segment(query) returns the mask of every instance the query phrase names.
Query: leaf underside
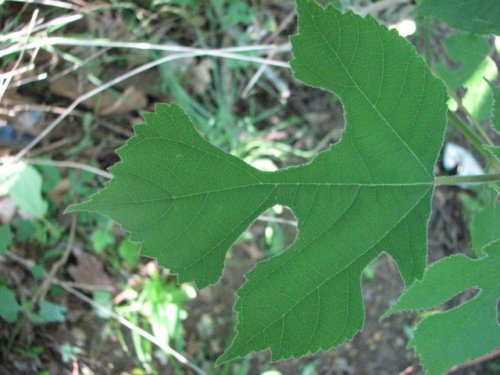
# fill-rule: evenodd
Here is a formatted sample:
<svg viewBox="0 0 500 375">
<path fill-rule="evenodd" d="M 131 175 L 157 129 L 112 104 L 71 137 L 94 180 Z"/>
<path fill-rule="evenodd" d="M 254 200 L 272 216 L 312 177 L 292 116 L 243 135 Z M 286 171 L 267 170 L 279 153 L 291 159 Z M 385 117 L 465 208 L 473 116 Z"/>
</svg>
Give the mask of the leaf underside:
<svg viewBox="0 0 500 375">
<path fill-rule="evenodd" d="M 217 363 L 221 363 L 241 357 L 250 352 L 271 349 L 273 360 L 300 356 L 339 345 L 363 327 L 364 315 L 360 279 L 363 268 L 384 251 L 394 258 L 407 286 L 421 276 L 425 266 L 427 229 L 434 178 L 433 168 L 442 143 L 446 119 L 446 94 L 441 82 L 434 77 L 411 46 L 396 34 L 379 25 L 371 17 L 364 19 L 352 13 L 343 14 L 331 7 L 324 10 L 312 1 L 298 1 L 299 34 L 292 38 L 294 58 L 291 63 L 295 76 L 304 83 L 333 92 L 343 100 L 347 125 L 340 142 L 308 164 L 271 173 L 256 170 L 237 158 L 220 151 L 202 138 L 182 110 L 174 105 L 158 105 L 155 113 L 145 114 L 146 124 L 135 127 L 135 136 L 117 152 L 122 161 L 110 169 L 114 176 L 104 189 L 83 203 L 70 207 L 68 211 L 87 210 L 100 212 L 116 220 L 142 244 L 142 252 L 177 274 L 180 282 L 193 281 L 201 288 L 216 282 L 221 274 L 227 250 L 263 211 L 278 203 L 290 207 L 298 218 L 298 237 L 285 252 L 258 264 L 246 275 L 247 281 L 239 290 L 235 310 L 238 315 L 237 333 L 231 345 Z"/>
<path fill-rule="evenodd" d="M 500 0 L 423 0 L 417 9 L 417 12 L 423 15 L 432 16 L 445 22 L 455 28 L 475 33 L 484 34 L 500 34 Z"/>
<path fill-rule="evenodd" d="M 480 292 L 472 299 L 453 309 L 432 315 L 424 319 L 418 326 L 411 341 L 409 346 L 414 347 L 428 375 L 441 375 L 454 365 L 465 361 L 483 356 L 496 348 L 500 345 L 500 327 L 498 323 L 497 302 L 500 295 L 500 274 L 498 270 L 500 262 L 500 239 L 484 247 L 482 258 L 473 260 L 463 255 L 457 255 L 448 257 L 431 265 L 425 272 L 422 280 L 415 283 L 407 289 L 396 303 L 385 315 L 391 315 L 399 311 L 431 308 L 445 302 L 454 296 L 470 288 L 479 288 Z"/>
</svg>

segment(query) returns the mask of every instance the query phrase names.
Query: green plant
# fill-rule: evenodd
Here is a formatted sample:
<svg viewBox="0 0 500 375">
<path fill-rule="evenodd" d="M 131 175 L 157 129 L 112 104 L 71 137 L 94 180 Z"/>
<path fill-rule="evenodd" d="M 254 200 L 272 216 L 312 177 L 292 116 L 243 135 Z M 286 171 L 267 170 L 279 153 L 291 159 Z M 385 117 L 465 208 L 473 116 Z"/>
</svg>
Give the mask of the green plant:
<svg viewBox="0 0 500 375">
<path fill-rule="evenodd" d="M 333 8 L 322 9 L 310 1 L 298 1 L 299 35 L 292 39 L 294 56 L 292 66 L 296 78 L 310 85 L 336 93 L 344 103 L 347 125 L 340 142 L 308 164 L 271 173 L 259 171 L 212 146 L 199 135 L 185 113 L 176 105 L 158 105 L 156 114 L 145 114 L 146 124 L 135 127 L 136 134 L 118 153 L 122 161 L 111 168 L 114 179 L 86 202 L 69 207 L 68 212 L 81 210 L 98 211 L 120 222 L 142 246 L 142 252 L 178 274 L 180 281 L 195 281 L 199 288 L 217 281 L 222 270 L 226 250 L 263 210 L 277 203 L 289 206 L 299 219 L 299 237 L 285 252 L 258 264 L 247 276 L 247 283 L 241 288 L 236 306 L 238 321 L 236 338 L 218 362 L 222 363 L 245 355 L 250 352 L 270 348 L 274 360 L 305 354 L 339 345 L 363 327 L 364 313 L 360 290 L 360 277 L 365 266 L 383 251 L 394 257 L 410 294 L 416 280 L 424 277 L 427 235 L 426 226 L 434 186 L 462 182 L 497 182 L 498 174 L 469 177 L 434 177 L 433 168 L 443 141 L 447 98 L 445 87 L 431 72 L 410 45 L 369 18 L 364 19 L 351 13 L 342 14 Z M 483 349 L 479 352 L 452 353 L 445 366 L 485 353 Z M 464 126 L 452 113 L 449 118 L 466 133 L 483 152 L 482 141 Z M 499 263 L 491 254 L 480 261 L 489 268 Z M 426 361 L 429 373 L 440 373 L 444 367 Z M 498 162 L 495 149 L 489 159 L 494 169 Z M 499 294 L 495 283 L 484 288 Z M 443 274 L 457 272 L 441 265 Z M 450 323 L 450 329 L 457 329 L 457 324 Z M 481 288 L 486 283 L 478 279 Z"/>
<path fill-rule="evenodd" d="M 184 308 L 184 303 L 193 297 L 194 291 L 190 285 L 183 285 L 182 288 L 168 281 L 165 276 L 165 272 L 155 272 L 151 277 L 145 280 L 141 290 L 137 297 L 116 308 L 120 315 L 126 317 L 140 327 L 143 326 L 151 330 L 155 338 L 160 342 L 169 347 L 174 346 L 182 351 L 184 344 L 182 337 L 182 321 L 187 317 L 187 313 Z M 154 368 L 153 359 L 154 349 L 150 341 L 146 340 L 136 332 L 132 331 L 133 346 L 137 357 L 147 371 L 152 372 Z"/>
<path fill-rule="evenodd" d="M 460 293 L 471 288 L 480 288 L 480 292 L 470 300 L 456 308 L 428 316 L 419 324 L 409 345 L 415 348 L 429 374 L 441 374 L 456 364 L 484 355 L 497 347 L 500 335 L 500 328 L 497 321 L 497 302 L 500 291 L 500 280 L 497 267 L 500 263 L 500 239 L 483 247 L 481 259 L 472 259 L 462 255 L 450 256 L 431 265 L 424 273 L 422 280 L 416 282 L 406 290 L 397 302 L 383 316 L 389 316 L 399 311 L 428 309 L 443 303 Z M 457 277 L 461 278 L 458 283 Z"/>
<path fill-rule="evenodd" d="M 41 195 L 42 183 L 42 178 L 38 172 L 34 167 L 30 166 L 23 162 L 19 162 L 0 165 L 0 196 L 9 195 L 21 210 L 35 218 L 42 218 L 45 214 L 47 210 L 47 202 L 44 201 Z"/>
</svg>

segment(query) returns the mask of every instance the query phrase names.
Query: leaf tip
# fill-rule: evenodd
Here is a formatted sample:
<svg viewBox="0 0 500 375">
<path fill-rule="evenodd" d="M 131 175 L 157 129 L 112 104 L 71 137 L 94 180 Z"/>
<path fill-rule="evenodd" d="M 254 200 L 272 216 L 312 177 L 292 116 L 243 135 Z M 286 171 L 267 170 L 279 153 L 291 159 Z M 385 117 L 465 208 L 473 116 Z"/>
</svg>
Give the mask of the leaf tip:
<svg viewBox="0 0 500 375">
<path fill-rule="evenodd" d="M 382 321 L 390 317 L 399 311 L 395 308 L 396 306 L 396 304 L 394 304 L 385 312 L 380 316 L 379 321 Z"/>
<path fill-rule="evenodd" d="M 240 355 L 236 355 L 232 349 L 234 345 L 232 345 L 220 356 L 219 356 L 215 362 L 215 366 L 217 367 L 227 363 L 235 360 L 242 357 Z"/>
</svg>

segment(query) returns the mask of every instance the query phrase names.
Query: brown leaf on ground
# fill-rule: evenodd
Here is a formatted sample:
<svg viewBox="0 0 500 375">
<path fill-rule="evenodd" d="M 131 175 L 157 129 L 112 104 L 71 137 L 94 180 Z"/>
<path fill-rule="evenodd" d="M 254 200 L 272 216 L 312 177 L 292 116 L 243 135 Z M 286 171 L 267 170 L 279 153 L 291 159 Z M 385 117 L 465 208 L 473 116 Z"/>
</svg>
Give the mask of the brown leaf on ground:
<svg viewBox="0 0 500 375">
<path fill-rule="evenodd" d="M 107 107 L 101 107 L 99 114 L 103 115 L 120 114 L 125 114 L 129 112 L 134 110 L 138 110 L 146 108 L 148 101 L 146 97 L 143 92 L 138 90 L 133 86 L 129 86 L 125 91 L 111 106 Z"/>
<path fill-rule="evenodd" d="M 89 286 L 93 286 L 99 289 L 98 287 L 109 288 L 113 286 L 113 282 L 112 281 L 105 271 L 103 261 L 91 254 L 83 251 L 77 250 L 73 252 L 77 259 L 77 264 L 68 268 L 69 273 L 75 282 Z"/>
<path fill-rule="evenodd" d="M 213 69 L 213 61 L 207 58 L 200 60 L 197 64 L 193 64 L 189 72 L 192 79 L 192 83 L 194 92 L 198 94 L 204 94 L 207 90 L 211 82 L 211 69 Z"/>
<path fill-rule="evenodd" d="M 134 110 L 140 110 L 145 108 L 148 104 L 146 96 L 143 92 L 138 90 L 133 86 L 128 86 L 122 94 L 115 95 L 108 91 L 105 91 L 86 100 L 81 104 L 86 107 L 93 110 L 101 115 L 124 114 L 128 113 Z M 74 100 L 84 93 L 88 92 L 96 87 L 87 81 L 79 82 L 76 77 L 67 75 L 50 83 L 49 89 L 56 95 L 63 96 Z"/>
<path fill-rule="evenodd" d="M 69 179 L 65 178 L 60 180 L 54 188 L 48 193 L 47 194 L 47 198 L 51 201 L 57 204 L 59 204 L 63 203 L 63 199 L 67 192 L 68 193 L 71 189 L 71 183 Z"/>
</svg>

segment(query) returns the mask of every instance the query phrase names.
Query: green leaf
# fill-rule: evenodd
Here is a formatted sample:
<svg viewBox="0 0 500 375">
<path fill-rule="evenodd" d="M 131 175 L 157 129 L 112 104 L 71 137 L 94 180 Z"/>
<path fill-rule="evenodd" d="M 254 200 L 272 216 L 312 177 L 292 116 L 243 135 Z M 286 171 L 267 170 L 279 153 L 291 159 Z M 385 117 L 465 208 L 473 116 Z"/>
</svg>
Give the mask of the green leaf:
<svg viewBox="0 0 500 375">
<path fill-rule="evenodd" d="M 487 190 L 485 195 L 487 198 L 484 203 L 484 208 L 478 212 L 476 214 L 470 225 L 470 229 L 472 249 L 473 254 L 479 256 L 484 246 L 494 240 L 498 239 L 500 224 L 500 204 L 495 204 L 495 194 L 487 188 Z"/>
<path fill-rule="evenodd" d="M 45 269 L 44 269 L 43 265 L 39 264 L 35 264 L 31 269 L 31 272 L 33 276 L 37 279 L 43 279 L 46 275 Z"/>
<path fill-rule="evenodd" d="M 118 247 L 118 251 L 121 257 L 125 260 L 128 265 L 132 266 L 136 266 L 138 262 L 139 251 L 139 247 L 137 243 L 132 242 L 129 238 L 124 238 Z"/>
<path fill-rule="evenodd" d="M 19 208 L 26 213 L 36 218 L 44 217 L 48 206 L 46 201 L 44 201 L 41 195 L 42 183 L 42 178 L 35 168 L 24 163 L 19 162 L 0 165 L 0 196 L 5 195 L 10 195 Z"/>
<path fill-rule="evenodd" d="M 20 310 L 21 310 L 20 306 L 16 300 L 14 292 L 10 289 L 4 286 L 0 286 L 0 301 L 2 301 L 0 304 L 0 317 L 11 324 L 17 320 L 17 316 Z"/>
<path fill-rule="evenodd" d="M 91 239 L 92 246 L 95 252 L 99 253 L 103 252 L 103 251 L 106 247 L 114 244 L 115 240 L 113 233 L 109 230 L 98 230 L 93 232 L 90 239 Z"/>
<path fill-rule="evenodd" d="M 20 218 L 16 218 L 15 221 L 16 237 L 16 241 L 21 242 L 27 241 L 28 240 L 34 236 L 36 230 L 35 226 L 32 221 L 26 220 Z"/>
<path fill-rule="evenodd" d="M 112 305 L 112 296 L 110 292 L 101 290 L 95 290 L 92 294 L 94 302 L 98 303 L 97 305 L 105 307 L 107 310 L 100 308 L 95 307 L 95 312 L 98 317 L 104 319 L 108 319 L 110 316 L 109 311 L 111 311 L 113 306 Z"/>
<path fill-rule="evenodd" d="M 461 100 L 462 104 L 476 120 L 480 121 L 488 117 L 491 111 L 492 103 L 492 94 L 487 81 L 484 79 L 493 80 L 498 76 L 498 70 L 496 64 L 490 57 L 491 50 L 486 36 L 466 33 L 457 33 L 446 39 L 443 44 L 449 57 L 459 68 L 451 68 L 445 63 L 436 64 L 436 69 L 439 75 L 447 84 L 451 90 L 455 91 L 464 86 L 466 91 Z M 450 109 L 456 110 L 457 104 L 453 99 L 450 99 Z"/>
<path fill-rule="evenodd" d="M 5 253 L 12 242 L 12 232 L 11 234 L 10 226 L 6 225 L 0 225 L 0 255 Z"/>
<path fill-rule="evenodd" d="M 44 300 L 40 304 L 40 311 L 37 313 L 31 313 L 28 315 L 31 321 L 35 323 L 43 323 L 64 322 L 66 318 L 67 307 Z"/>
<path fill-rule="evenodd" d="M 423 15 L 435 17 L 447 23 L 454 28 L 481 34 L 500 34 L 500 2 L 496 0 L 423 0 L 421 4 L 417 7 L 417 12 Z"/>
<path fill-rule="evenodd" d="M 273 360 L 298 356 L 339 345 L 362 328 L 364 317 L 360 280 L 364 267 L 385 251 L 395 259 L 405 282 L 409 285 L 423 274 L 426 255 L 427 224 L 434 181 L 433 168 L 441 146 L 446 122 L 446 94 L 442 83 L 435 78 L 412 47 L 394 31 L 389 31 L 371 18 L 364 19 L 352 13 L 343 14 L 331 7 L 324 10 L 312 1 L 298 1 L 300 35 L 293 37 L 294 75 L 307 84 L 334 92 L 343 100 L 347 125 L 340 142 L 308 164 L 275 172 L 262 172 L 212 146 L 199 135 L 183 111 L 175 105 L 158 105 L 155 113 L 145 114 L 146 124 L 135 127 L 135 136 L 117 152 L 122 161 L 110 168 L 114 177 L 103 190 L 81 204 L 69 207 L 67 211 L 88 210 L 100 212 L 118 221 L 130 232 L 133 241 L 142 242 L 142 252 L 177 274 L 180 282 L 193 281 L 202 288 L 220 277 L 228 248 L 262 212 L 276 204 L 290 206 L 298 220 L 297 240 L 284 252 L 259 264 L 247 274 L 247 281 L 240 290 L 235 309 L 238 314 L 237 336 L 218 364 L 243 356 L 250 352 L 271 348 Z"/>
<path fill-rule="evenodd" d="M 500 88 L 494 84 L 490 82 L 488 82 L 492 91 L 493 97 L 493 106 L 491 116 L 491 127 L 500 135 Z M 487 151 L 500 163 L 500 146 L 494 145 L 483 145 L 482 147 Z M 495 189 L 497 193 L 497 198 L 500 194 L 500 183 L 490 185 Z"/>
<path fill-rule="evenodd" d="M 486 354 L 496 348 L 500 341 L 500 327 L 497 321 L 497 301 L 500 295 L 500 275 L 498 268 L 500 261 L 500 239 L 486 246 L 483 250 L 483 257 L 476 260 L 470 259 L 463 255 L 456 255 L 448 257 L 431 265 L 425 272 L 422 280 L 415 282 L 383 316 L 388 316 L 400 311 L 431 308 L 445 302 L 451 298 L 470 288 L 479 288 L 480 292 L 470 300 L 453 309 L 428 316 L 418 326 L 410 343 L 420 357 L 423 366 L 426 370 L 428 375 L 442 374 L 454 365 L 458 364 L 470 359 L 474 359 Z"/>
<path fill-rule="evenodd" d="M 43 175 L 42 192 L 45 194 L 51 192 L 57 185 L 61 179 L 60 169 L 56 167 L 48 165 L 38 165 L 36 169 L 40 170 L 42 177 Z"/>
</svg>

